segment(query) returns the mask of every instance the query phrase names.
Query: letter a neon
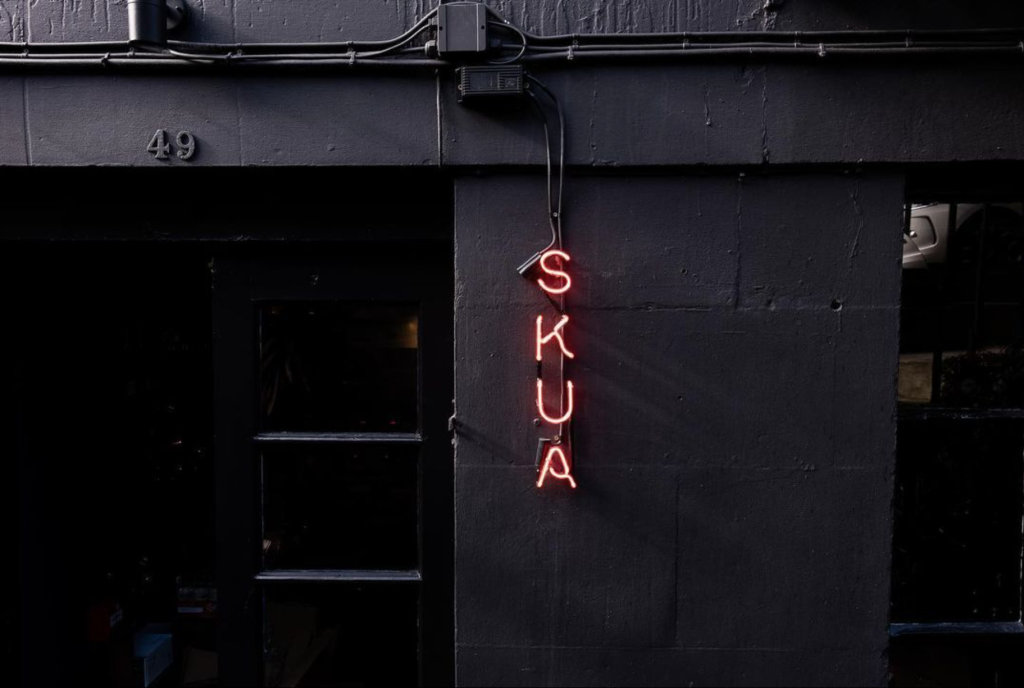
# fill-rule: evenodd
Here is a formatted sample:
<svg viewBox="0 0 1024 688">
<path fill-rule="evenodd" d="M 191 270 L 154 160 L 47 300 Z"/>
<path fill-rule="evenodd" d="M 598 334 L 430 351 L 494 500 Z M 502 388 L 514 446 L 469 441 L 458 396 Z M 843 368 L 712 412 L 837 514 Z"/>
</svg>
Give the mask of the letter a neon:
<svg viewBox="0 0 1024 688">
<path fill-rule="evenodd" d="M 548 475 L 560 480 L 568 481 L 573 490 L 577 488 L 577 483 L 571 474 L 571 470 L 566 456 L 560 447 L 554 446 L 548 452 L 544 461 L 537 487 L 542 489 Z M 555 469 L 556 455 L 561 466 L 561 470 Z"/>
</svg>

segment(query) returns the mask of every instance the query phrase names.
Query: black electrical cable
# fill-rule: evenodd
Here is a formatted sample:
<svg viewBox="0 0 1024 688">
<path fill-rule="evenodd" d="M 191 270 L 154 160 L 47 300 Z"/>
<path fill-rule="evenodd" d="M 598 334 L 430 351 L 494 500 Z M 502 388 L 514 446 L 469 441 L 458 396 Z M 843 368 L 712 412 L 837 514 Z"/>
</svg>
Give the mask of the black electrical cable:
<svg viewBox="0 0 1024 688">
<path fill-rule="evenodd" d="M 401 52 L 382 57 L 361 57 L 358 53 L 336 54 L 255 55 L 237 54 L 210 55 L 181 53 L 113 53 L 44 55 L 0 54 L 0 67 L 24 69 L 39 68 L 58 69 L 110 67 L 147 68 L 151 67 L 180 69 L 186 67 L 210 69 L 248 67 L 274 69 L 327 69 L 365 67 L 372 68 L 432 69 L 453 67 L 451 62 L 433 58 L 404 56 Z M 521 64 L 561 64 L 634 61 L 664 61 L 759 58 L 787 59 L 804 58 L 816 59 L 827 58 L 976 58 L 983 59 L 1024 57 L 1024 43 L 1016 46 L 980 47 L 866 48 L 849 48 L 832 45 L 759 48 L 743 48 L 635 50 L 595 50 L 583 51 L 572 49 L 538 53 L 529 52 L 516 61 Z"/>
<path fill-rule="evenodd" d="M 835 45 L 737 48 L 731 47 L 683 50 L 679 49 L 596 50 L 584 51 L 572 48 L 548 53 L 525 55 L 519 62 L 526 63 L 574 62 L 582 58 L 593 61 L 630 59 L 651 60 L 690 58 L 698 59 L 710 57 L 727 58 L 752 57 L 885 57 L 969 57 L 1024 56 L 1024 42 L 1015 46 L 919 48 L 911 47 L 889 48 L 848 48 Z"/>
<path fill-rule="evenodd" d="M 521 43 L 519 46 L 509 46 L 514 48 L 518 48 L 518 53 L 513 57 L 502 60 L 490 61 L 489 64 L 496 65 L 500 65 L 513 64 L 523 57 L 529 48 L 529 43 L 524 33 L 517 27 L 506 21 L 495 21 L 491 20 L 487 24 L 514 32 L 519 36 Z M 502 48 L 506 47 L 503 43 Z"/>
<path fill-rule="evenodd" d="M 501 51 L 516 51 L 513 56 L 491 61 L 494 65 L 519 63 L 532 64 L 584 61 L 774 58 L 960 57 L 995 58 L 1024 56 L 1024 29 L 814 31 L 808 32 L 740 31 L 735 32 L 616 34 L 570 34 L 543 36 L 531 34 L 511 23 L 490 7 L 489 25 L 516 35 L 519 43 L 498 44 Z M 119 67 L 182 69 L 186 67 L 210 69 L 245 66 L 288 69 L 385 68 L 443 68 L 452 64 L 429 56 L 424 47 L 407 47 L 433 26 L 439 10 L 434 8 L 401 35 L 388 40 L 321 43 L 207 44 L 170 41 L 160 52 L 138 52 L 126 42 L 90 42 L 58 43 L 0 42 L 0 68 L 92 68 Z"/>
<path fill-rule="evenodd" d="M 559 122 L 559 173 L 557 199 L 553 205 L 550 201 L 550 191 L 551 185 L 549 179 L 549 208 L 553 210 L 553 214 L 555 234 L 555 241 L 547 250 L 556 245 L 561 249 L 563 245 L 563 218 L 566 156 L 566 127 L 563 110 L 558 99 L 546 85 L 533 75 L 528 73 L 526 77 L 529 83 L 534 85 L 544 93 L 555 107 Z M 548 160 L 551 160 L 550 138 L 548 138 Z M 539 101 L 530 90 L 531 95 L 539 105 Z M 545 117 L 545 132 L 548 133 L 548 126 Z"/>
<path fill-rule="evenodd" d="M 680 51 L 709 52 L 726 49 L 793 48 L 819 48 L 824 45 L 828 49 L 869 49 L 978 48 L 1000 48 L 1019 49 L 1021 42 L 962 42 L 958 43 L 944 42 L 918 42 L 909 44 L 902 41 L 889 42 L 792 44 L 781 43 L 767 39 L 763 41 L 740 42 L 725 44 L 683 43 L 637 44 L 622 43 L 603 45 L 575 46 L 571 49 L 577 54 L 598 51 L 676 50 Z M 533 46 L 526 47 L 529 51 L 537 53 L 565 53 L 569 48 L 558 46 Z M 501 48 L 510 50 L 521 47 L 516 44 L 503 44 Z"/>
<path fill-rule="evenodd" d="M 746 56 L 846 55 L 859 56 L 882 54 L 897 56 L 926 55 L 993 56 L 1003 54 L 1024 54 L 1024 28 L 959 30 L 882 30 L 791 32 L 748 31 L 726 32 L 675 32 L 632 34 L 569 34 L 541 36 L 514 27 L 523 42 L 520 54 L 512 60 L 532 63 L 574 59 L 580 55 L 601 59 L 634 58 L 651 59 L 674 58 L 686 54 L 714 55 L 719 57 Z M 513 28 L 513 24 L 491 7 L 486 10 L 502 27 Z M 949 40 L 949 38 L 1002 37 L 1003 41 Z"/>
<path fill-rule="evenodd" d="M 581 47 L 588 44 L 615 43 L 621 42 L 624 37 L 634 43 L 663 42 L 667 40 L 690 41 L 721 41 L 730 43 L 739 40 L 757 40 L 770 36 L 784 43 L 791 43 L 806 40 L 814 42 L 888 38 L 905 40 L 924 39 L 931 37 L 947 38 L 951 37 L 1002 36 L 1016 40 L 1024 38 L 1024 27 L 1006 28 L 952 29 L 924 30 L 915 29 L 899 30 L 865 30 L 799 31 L 783 32 L 769 31 L 680 32 L 638 33 L 579 33 L 542 36 L 519 29 L 531 44 L 573 45 Z M 500 21 L 508 22 L 503 16 L 492 8 L 488 8 L 489 13 Z"/>
<path fill-rule="evenodd" d="M 399 52 L 420 52 L 420 49 L 404 49 L 407 45 L 431 28 L 430 19 L 437 12 L 436 8 L 400 37 L 387 42 L 387 47 L 367 52 L 360 52 L 352 49 L 354 44 L 347 45 L 349 51 L 336 53 L 324 52 L 301 54 L 245 54 L 244 50 L 238 50 L 227 54 L 205 53 L 187 53 L 171 48 L 165 49 L 166 53 L 179 58 L 192 61 L 240 62 L 251 61 L 272 62 L 278 60 L 298 60 L 321 61 L 342 60 L 355 61 L 380 58 Z"/>
<path fill-rule="evenodd" d="M 206 60 L 202 58 L 160 57 L 149 55 L 145 57 L 111 54 L 99 54 L 86 57 L 48 59 L 33 57 L 0 57 L 0 68 L 29 69 L 72 69 L 93 70 L 106 68 L 179 71 L 183 69 L 225 70 L 250 69 L 258 70 L 269 69 L 278 69 L 302 71 L 365 69 L 437 69 L 451 67 L 451 63 L 431 58 L 403 58 L 366 59 L 355 62 L 348 58 L 317 61 L 299 58 L 278 59 L 262 61 Z"/>
<path fill-rule="evenodd" d="M 198 50 L 207 50 L 216 53 L 230 53 L 240 51 L 256 51 L 263 50 L 277 52 L 348 52 L 362 50 L 376 50 L 385 49 L 395 45 L 408 43 L 426 28 L 439 11 L 435 8 L 426 14 L 404 33 L 394 38 L 375 41 L 320 42 L 316 43 L 255 43 L 251 44 L 203 43 L 176 41 L 169 41 L 168 45 L 173 49 L 182 52 Z M 90 49 L 108 51 L 126 50 L 129 45 L 127 41 L 119 42 L 83 42 L 65 43 L 61 42 L 43 43 L 23 42 L 0 42 L 0 50 L 25 51 L 33 52 Z"/>
<path fill-rule="evenodd" d="M 551 230 L 551 241 L 538 255 L 542 254 L 555 247 L 559 241 L 558 229 L 555 221 L 556 213 L 554 202 L 553 181 L 553 153 L 551 143 L 550 129 L 547 118 L 540 100 L 531 90 L 527 90 L 527 94 L 530 98 L 540 118 L 544 132 L 546 152 L 545 158 L 546 162 L 547 181 L 546 186 L 547 196 L 548 220 Z"/>
<path fill-rule="evenodd" d="M 129 46 L 128 41 L 114 42 L 54 42 L 50 43 L 16 42 L 0 42 L 0 51 L 22 52 L 29 51 L 41 52 L 54 51 L 58 52 L 72 50 L 126 50 Z"/>
</svg>

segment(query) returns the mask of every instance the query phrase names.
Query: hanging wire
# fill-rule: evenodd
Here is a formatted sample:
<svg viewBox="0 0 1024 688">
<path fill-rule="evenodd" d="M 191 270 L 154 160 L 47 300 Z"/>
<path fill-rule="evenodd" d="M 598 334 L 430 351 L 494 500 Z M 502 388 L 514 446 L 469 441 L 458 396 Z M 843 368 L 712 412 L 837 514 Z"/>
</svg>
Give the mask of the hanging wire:
<svg viewBox="0 0 1024 688">
<path fill-rule="evenodd" d="M 544 93 L 553 105 L 556 111 L 559 122 L 559 154 L 557 194 L 556 199 L 552 202 L 551 195 L 552 180 L 551 165 L 552 154 L 548 126 L 546 116 L 543 117 L 547 144 L 549 179 L 549 214 L 552 220 L 553 228 L 553 242 L 546 250 L 556 247 L 563 249 L 563 219 L 566 155 L 566 127 L 564 114 L 559 101 L 552 91 L 541 81 L 531 74 L 525 76 L 529 83 L 534 85 Z M 543 110 L 538 99 L 532 90 L 527 90 L 529 94 L 543 114 Z"/>
<path fill-rule="evenodd" d="M 547 195 L 547 212 L 548 220 L 551 230 L 551 241 L 540 253 L 540 255 L 550 250 L 559 244 L 559 231 L 556 222 L 557 212 L 554 199 L 553 182 L 553 155 L 552 151 L 550 129 L 547 118 L 540 100 L 533 91 L 527 89 L 527 93 L 539 116 L 544 130 L 546 153 L 545 157 L 546 161 L 547 181 L 546 185 Z"/>
</svg>

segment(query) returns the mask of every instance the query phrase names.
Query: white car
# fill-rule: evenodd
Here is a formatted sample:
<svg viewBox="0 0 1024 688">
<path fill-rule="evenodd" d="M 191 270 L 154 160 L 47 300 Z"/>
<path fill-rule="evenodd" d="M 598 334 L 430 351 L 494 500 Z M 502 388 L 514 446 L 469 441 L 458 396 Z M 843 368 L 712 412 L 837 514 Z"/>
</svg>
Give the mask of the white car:
<svg viewBox="0 0 1024 688">
<path fill-rule="evenodd" d="M 946 262 L 949 246 L 949 226 L 953 205 L 935 203 L 912 205 L 911 220 L 908 234 L 904 236 L 903 257 L 903 270 L 919 270 L 935 265 L 941 265 Z M 990 209 L 992 226 L 1001 230 L 1010 229 L 1024 235 L 1024 206 L 1020 204 L 991 204 Z M 985 209 L 985 204 L 966 204 L 957 206 L 957 231 L 974 220 L 976 224 L 982 222 L 981 214 Z"/>
</svg>

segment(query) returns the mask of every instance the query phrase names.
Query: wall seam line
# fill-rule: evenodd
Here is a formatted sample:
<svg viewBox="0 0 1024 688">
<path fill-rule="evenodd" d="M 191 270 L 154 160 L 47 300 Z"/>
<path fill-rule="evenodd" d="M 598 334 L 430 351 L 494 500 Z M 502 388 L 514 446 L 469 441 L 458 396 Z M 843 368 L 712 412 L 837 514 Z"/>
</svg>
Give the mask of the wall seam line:
<svg viewBox="0 0 1024 688">
<path fill-rule="evenodd" d="M 22 77 L 22 94 L 23 116 L 24 138 L 25 158 L 27 166 L 31 166 L 33 162 L 29 112 L 28 95 L 28 76 Z"/>
</svg>

